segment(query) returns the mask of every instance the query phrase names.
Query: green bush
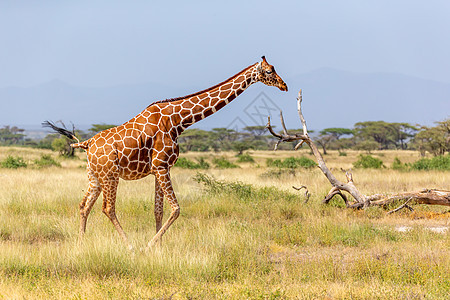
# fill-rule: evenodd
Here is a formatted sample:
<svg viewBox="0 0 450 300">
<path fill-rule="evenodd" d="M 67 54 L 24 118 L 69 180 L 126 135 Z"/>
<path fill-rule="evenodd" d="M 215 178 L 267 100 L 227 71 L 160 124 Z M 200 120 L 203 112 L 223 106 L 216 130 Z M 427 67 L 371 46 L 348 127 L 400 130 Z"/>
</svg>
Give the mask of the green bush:
<svg viewBox="0 0 450 300">
<path fill-rule="evenodd" d="M 54 166 L 61 167 L 61 164 L 53 159 L 51 156 L 52 155 L 44 154 L 46 155 L 42 155 L 40 159 L 38 159 L 34 160 L 34 164 L 39 167 L 41 168 L 43 167 L 47 167 Z"/>
<path fill-rule="evenodd" d="M 285 168 L 289 168 L 292 169 L 301 167 L 305 168 L 309 168 L 314 167 L 317 165 L 313 160 L 306 157 L 301 157 L 297 158 L 293 157 L 289 157 L 283 160 L 276 159 L 274 160 L 270 158 L 266 160 L 266 165 L 269 167 Z"/>
<path fill-rule="evenodd" d="M 229 161 L 224 157 L 219 157 L 221 158 L 215 158 L 213 159 L 213 163 L 215 164 L 217 168 L 222 169 L 235 168 L 239 168 L 239 166 Z"/>
<path fill-rule="evenodd" d="M 424 158 L 419 160 L 415 162 L 411 165 L 411 169 L 418 170 L 450 170 L 450 155 L 446 155 L 444 156 L 437 156 L 430 159 Z"/>
<path fill-rule="evenodd" d="M 3 168 L 17 169 L 18 168 L 25 167 L 23 168 L 27 167 L 27 163 L 24 161 L 22 157 L 18 157 L 8 156 L 6 159 L 1 162 L 0 161 L 0 166 Z"/>
<path fill-rule="evenodd" d="M 294 201 L 298 200 L 298 196 L 294 194 L 272 187 L 256 187 L 250 184 L 246 184 L 239 181 L 230 182 L 218 180 L 205 174 L 197 173 L 194 179 L 197 183 L 203 184 L 207 192 L 214 195 L 218 195 L 223 194 L 229 196 L 234 196 L 242 200 L 251 201 L 264 201 L 262 200 L 278 201 L 282 199 L 289 201 Z"/>
<path fill-rule="evenodd" d="M 198 159 L 198 163 L 183 157 L 180 157 L 175 164 L 175 167 L 178 167 L 186 169 L 207 169 L 211 166 L 202 158 Z"/>
<path fill-rule="evenodd" d="M 59 137 L 61 138 L 57 138 L 52 141 L 52 148 L 54 151 L 58 151 L 61 156 L 68 157 L 74 157 L 74 149 L 70 146 L 71 142 L 68 138 L 64 137 Z"/>
<path fill-rule="evenodd" d="M 254 163 L 255 162 L 253 158 L 250 154 L 246 153 L 242 154 L 241 154 L 237 156 L 238 158 L 237 162 L 241 163 L 246 162 Z"/>
<path fill-rule="evenodd" d="M 275 169 L 270 169 L 258 176 L 260 177 L 270 179 L 276 178 L 278 179 L 284 176 L 295 176 L 296 172 L 295 173 L 295 169 L 284 169 L 279 168 Z"/>
<path fill-rule="evenodd" d="M 392 165 L 392 169 L 397 170 L 407 170 L 408 168 L 408 166 L 406 164 L 402 163 L 398 157 L 395 157 L 393 162 Z"/>
<path fill-rule="evenodd" d="M 382 160 L 375 158 L 370 155 L 366 155 L 360 154 L 359 157 L 359 159 L 352 165 L 356 168 L 373 168 L 378 169 L 384 167 Z"/>
<path fill-rule="evenodd" d="M 347 152 L 341 151 L 339 151 L 339 156 L 347 156 Z"/>
</svg>

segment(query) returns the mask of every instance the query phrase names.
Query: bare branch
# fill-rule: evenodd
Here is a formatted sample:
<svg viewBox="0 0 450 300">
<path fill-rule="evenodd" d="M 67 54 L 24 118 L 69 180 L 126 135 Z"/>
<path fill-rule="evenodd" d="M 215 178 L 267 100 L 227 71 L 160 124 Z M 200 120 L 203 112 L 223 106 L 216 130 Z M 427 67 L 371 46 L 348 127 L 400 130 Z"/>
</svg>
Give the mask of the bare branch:
<svg viewBox="0 0 450 300">
<path fill-rule="evenodd" d="M 268 122 L 266 126 L 266 127 L 272 135 L 280 139 L 282 139 L 282 136 L 281 135 L 276 133 L 273 129 L 270 123 L 270 116 L 268 116 Z"/>
<path fill-rule="evenodd" d="M 278 145 L 282 142 L 281 138 L 279 141 L 277 141 L 274 147 L 274 151 L 277 151 L 278 147 Z"/>
<path fill-rule="evenodd" d="M 287 136 L 289 135 L 286 128 L 282 112 L 280 109 L 280 115 L 281 123 L 283 130 L 284 134 Z"/>
<path fill-rule="evenodd" d="M 301 107 L 302 99 L 302 89 L 300 89 L 298 94 L 297 101 L 297 108 L 298 112 L 302 125 L 303 131 L 303 135 L 308 136 L 307 128 L 306 123 L 306 122 L 303 116 Z"/>
<path fill-rule="evenodd" d="M 348 201 L 347 197 L 343 194 L 339 188 L 333 187 L 332 188 L 327 195 L 322 201 L 322 203 L 327 203 L 336 195 L 337 195 L 341 196 L 344 201 L 346 206 L 349 207 Z"/>
<path fill-rule="evenodd" d="M 294 150 L 298 150 L 303 144 L 305 141 L 306 140 L 302 140 L 298 143 L 297 144 L 294 149 Z"/>
<path fill-rule="evenodd" d="M 308 186 L 303 185 L 299 187 L 292 186 L 292 188 L 294 188 L 296 190 L 300 190 L 304 188 L 305 190 L 305 196 L 306 198 L 304 203 L 307 203 L 311 195 L 307 187 Z"/>
<path fill-rule="evenodd" d="M 407 205 L 413 198 L 414 197 L 410 197 L 406 202 L 397 208 L 388 212 L 387 214 L 391 214 L 400 210 L 406 207 L 407 208 L 411 211 L 415 211 L 411 207 Z"/>
</svg>

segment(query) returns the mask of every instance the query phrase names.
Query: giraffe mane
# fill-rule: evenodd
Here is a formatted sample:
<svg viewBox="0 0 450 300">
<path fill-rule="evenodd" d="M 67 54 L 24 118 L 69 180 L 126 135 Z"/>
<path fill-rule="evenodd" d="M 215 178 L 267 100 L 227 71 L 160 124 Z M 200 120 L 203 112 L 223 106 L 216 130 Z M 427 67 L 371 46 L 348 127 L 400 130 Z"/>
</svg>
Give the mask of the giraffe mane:
<svg viewBox="0 0 450 300">
<path fill-rule="evenodd" d="M 153 102 L 147 107 L 149 107 L 156 104 L 176 101 L 197 96 L 204 93 L 212 90 L 220 86 L 234 78 L 244 73 L 255 65 L 256 64 L 253 64 L 227 79 L 213 86 L 203 90 L 184 96 L 174 98 L 170 98 Z"/>
</svg>

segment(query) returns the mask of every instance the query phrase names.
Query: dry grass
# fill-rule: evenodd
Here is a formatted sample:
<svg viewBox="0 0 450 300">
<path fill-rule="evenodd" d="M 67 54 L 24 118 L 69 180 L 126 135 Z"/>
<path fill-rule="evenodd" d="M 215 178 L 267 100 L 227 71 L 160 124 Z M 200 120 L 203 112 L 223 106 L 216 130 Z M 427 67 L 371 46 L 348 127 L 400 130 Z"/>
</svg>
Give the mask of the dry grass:
<svg viewBox="0 0 450 300">
<path fill-rule="evenodd" d="M 82 153 L 80 159 L 62 160 L 61 168 L 0 170 L 0 294 L 1 298 L 110 299 L 172 298 L 177 299 L 203 298 L 208 299 L 279 299 L 288 298 L 311 299 L 398 299 L 442 299 L 450 293 L 449 259 L 450 233 L 434 233 L 426 228 L 432 226 L 449 227 L 449 208 L 417 206 L 415 214 L 404 211 L 388 216 L 382 208 L 370 208 L 365 211 L 346 210 L 337 199 L 327 206 L 319 203 L 330 187 L 324 176 L 317 170 L 299 170 L 294 174 L 284 174 L 277 178 L 260 176 L 268 171 L 265 159 L 304 155 L 310 157 L 308 150 L 297 152 L 254 152 L 255 163 L 240 164 L 240 169 L 210 169 L 203 172 L 220 180 L 252 184 L 255 198 L 241 198 L 235 193 L 207 194 L 200 184 L 193 181 L 196 171 L 173 168 L 172 175 L 182 212 L 180 217 L 164 236 L 163 245 L 148 252 L 131 254 L 126 250 L 110 222 L 101 212 L 101 196 L 88 221 L 86 240 L 80 248 L 77 244 L 78 224 L 78 204 L 87 185 Z M 154 234 L 153 201 L 153 176 L 138 181 L 120 183 L 117 204 L 118 217 L 136 248 L 143 247 Z M 450 189 L 450 172 L 401 172 L 388 169 L 375 170 L 353 170 L 355 182 L 363 193 L 392 192 L 430 188 Z M 344 157 L 336 152 L 326 156 L 327 163 L 343 181 L 345 176 L 338 169 L 351 167 L 359 153 L 350 151 Z M 0 160 L 9 155 L 21 156 L 31 162 L 43 153 L 56 155 L 46 151 L 18 148 L 0 148 Z M 389 167 L 396 155 L 405 163 L 418 159 L 416 152 L 390 152 L 374 153 Z M 306 184 L 313 194 L 308 205 L 292 191 L 291 185 Z M 237 160 L 232 153 L 189 153 L 182 155 L 189 158 L 204 156 L 210 162 L 213 156 L 224 156 L 233 161 Z M 412 230 L 398 233 L 397 226 L 410 226 Z M 261 193 L 261 187 L 271 187 L 270 194 Z"/>
</svg>

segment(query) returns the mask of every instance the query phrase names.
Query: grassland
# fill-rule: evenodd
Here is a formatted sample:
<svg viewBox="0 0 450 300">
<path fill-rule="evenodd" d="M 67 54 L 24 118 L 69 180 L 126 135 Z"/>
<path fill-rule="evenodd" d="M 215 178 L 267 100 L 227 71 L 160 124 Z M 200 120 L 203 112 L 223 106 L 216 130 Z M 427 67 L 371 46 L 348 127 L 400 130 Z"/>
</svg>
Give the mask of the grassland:
<svg viewBox="0 0 450 300">
<path fill-rule="evenodd" d="M 372 208 L 362 211 L 345 210 L 337 199 L 327 206 L 319 203 L 331 186 L 317 168 L 297 170 L 294 174 L 288 172 L 272 176 L 265 164 L 266 158 L 283 158 L 291 156 L 310 156 L 307 150 L 295 152 L 252 152 L 255 163 L 238 163 L 239 169 L 209 169 L 201 172 L 220 180 L 236 183 L 233 190 L 225 189 L 210 193 L 193 179 L 198 171 L 173 168 L 172 177 L 181 208 L 181 216 L 163 237 L 163 244 L 147 253 L 127 251 L 108 219 L 101 212 L 101 196 L 89 217 L 86 236 L 82 245 L 78 247 L 78 204 L 87 186 L 84 153 L 79 153 L 79 159 L 58 159 L 62 166 L 45 168 L 0 169 L 0 298 L 8 299 L 196 299 L 445 299 L 450 293 L 450 230 L 439 233 L 428 228 L 448 228 L 450 212 L 446 207 L 416 206 L 415 212 L 402 211 L 389 216 L 383 208 Z M 374 154 L 388 167 L 380 170 L 353 170 L 355 182 L 362 193 L 399 192 L 430 188 L 450 189 L 450 172 L 404 172 L 388 169 L 396 156 L 403 162 L 419 160 L 418 153 L 387 151 Z M 119 219 L 137 249 L 146 245 L 154 233 L 153 200 L 153 176 L 137 181 L 122 181 L 119 187 L 117 209 Z M 359 153 L 350 151 L 344 157 L 333 151 L 325 157 L 328 165 L 343 182 L 339 169 L 351 167 Z M 0 161 L 9 155 L 22 156 L 29 163 L 44 154 L 56 155 L 47 151 L 19 148 L 0 148 Z M 232 153 L 188 153 L 181 156 L 193 159 L 202 156 L 210 163 L 216 157 L 224 156 L 236 162 Z M 306 184 L 313 195 L 306 205 L 301 195 L 292 190 L 291 185 Z M 411 230 L 398 231 L 406 226 Z"/>
</svg>

